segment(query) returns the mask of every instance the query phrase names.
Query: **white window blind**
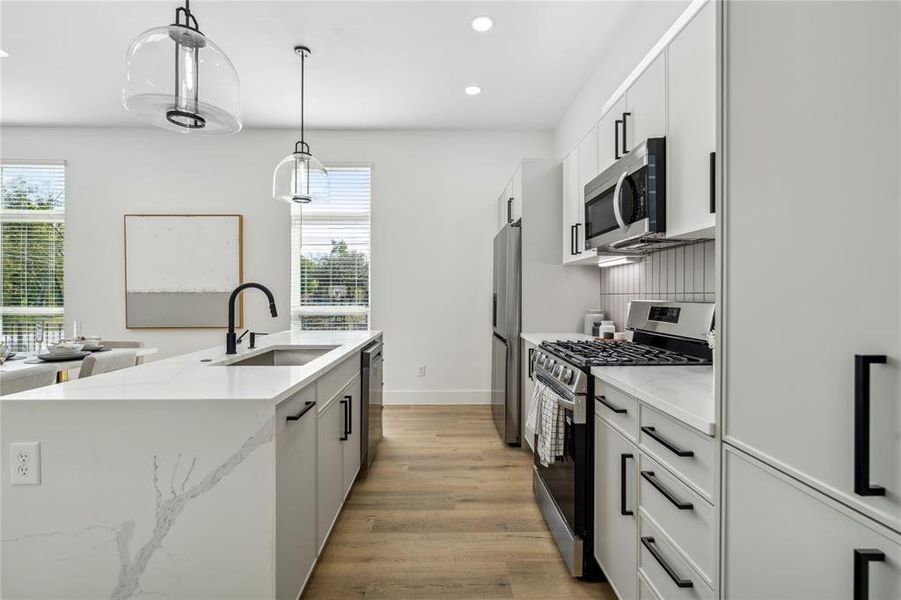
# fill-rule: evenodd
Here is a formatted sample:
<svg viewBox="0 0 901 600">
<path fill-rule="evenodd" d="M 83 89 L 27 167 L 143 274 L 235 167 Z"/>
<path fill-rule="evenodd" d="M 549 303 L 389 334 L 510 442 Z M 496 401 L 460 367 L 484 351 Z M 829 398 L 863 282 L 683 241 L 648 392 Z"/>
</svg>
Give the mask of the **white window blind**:
<svg viewBox="0 0 901 600">
<path fill-rule="evenodd" d="M 330 201 L 326 204 L 292 205 L 292 319 L 295 327 L 308 330 L 356 330 L 369 328 L 370 218 L 371 194 L 371 166 L 329 166 Z"/>
<path fill-rule="evenodd" d="M 37 350 L 42 330 L 44 343 L 61 338 L 63 330 L 64 291 L 65 167 L 63 163 L 41 164 L 3 162 L 0 166 L 0 268 L 2 287 L 0 291 L 0 329 L 3 337 L 15 351 Z"/>
</svg>

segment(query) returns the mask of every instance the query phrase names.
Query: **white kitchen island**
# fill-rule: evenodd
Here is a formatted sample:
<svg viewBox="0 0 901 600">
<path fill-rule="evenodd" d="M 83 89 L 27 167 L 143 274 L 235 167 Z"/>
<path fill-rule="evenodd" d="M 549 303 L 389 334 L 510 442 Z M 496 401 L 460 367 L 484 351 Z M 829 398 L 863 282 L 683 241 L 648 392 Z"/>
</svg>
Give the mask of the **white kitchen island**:
<svg viewBox="0 0 901 600">
<path fill-rule="evenodd" d="M 144 597 L 242 599 L 296 598 L 305 583 L 360 466 L 360 350 L 381 336 L 381 331 L 354 332 L 286 332 L 258 338 L 256 350 L 239 344 L 237 356 L 226 357 L 222 346 L 129 369 L 4 397 L 0 403 L 0 434 L 2 438 L 0 533 L 2 540 L 0 595 L 4 598 L 139 598 Z M 11 485 L 15 459 L 10 453 L 11 442 L 40 442 L 40 485 Z M 262 363 L 273 349 L 298 353 L 312 352 L 301 366 L 233 366 L 234 362 Z"/>
</svg>

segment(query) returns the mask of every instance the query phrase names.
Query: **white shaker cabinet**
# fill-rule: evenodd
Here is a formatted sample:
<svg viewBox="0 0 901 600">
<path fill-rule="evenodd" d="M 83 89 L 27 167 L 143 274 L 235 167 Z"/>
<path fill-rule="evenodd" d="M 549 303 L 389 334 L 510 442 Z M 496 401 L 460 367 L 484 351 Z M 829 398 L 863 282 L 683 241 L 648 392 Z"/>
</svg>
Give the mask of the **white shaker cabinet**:
<svg viewBox="0 0 901 600">
<path fill-rule="evenodd" d="M 901 597 L 901 537 L 850 511 L 815 491 L 734 450 L 725 451 L 727 509 L 724 514 L 724 533 L 723 597 L 745 600 L 771 600 L 775 598 L 798 600 L 896 600 Z M 859 587 L 866 578 L 866 589 L 855 589 L 855 578 Z"/>
<path fill-rule="evenodd" d="M 515 171 L 510 183 L 510 197 L 512 198 L 511 211 L 511 215 L 514 222 L 521 219 L 523 215 L 523 179 L 522 166 L 520 162 Z"/>
<path fill-rule="evenodd" d="M 346 419 L 346 431 L 341 440 L 342 466 L 342 490 L 341 497 L 342 503 L 358 475 L 361 464 L 361 394 L 361 379 L 357 375 L 341 393 L 340 401 L 345 403 L 343 407 Z"/>
<path fill-rule="evenodd" d="M 636 446 L 624 437 L 605 421 L 596 415 L 595 419 L 594 464 L 595 472 L 594 555 L 613 589 L 620 600 L 633 600 L 638 597 L 637 560 L 638 528 L 637 518 L 638 513 L 637 480 L 639 454 Z"/>
<path fill-rule="evenodd" d="M 344 407 L 338 397 L 332 399 L 323 411 L 318 414 L 318 526 L 317 544 L 320 552 L 340 510 L 343 497 L 342 489 L 343 475 L 342 437 L 344 429 Z"/>
<path fill-rule="evenodd" d="M 714 186 L 712 177 L 714 166 L 712 159 L 716 144 L 716 2 L 708 2 L 692 19 L 670 44 L 667 50 L 667 213 L 666 217 L 667 237 L 700 238 L 715 238 Z"/>
<path fill-rule="evenodd" d="M 666 101 L 666 57 L 662 52 L 634 82 L 626 92 L 626 103 L 625 114 L 617 118 L 623 119 L 624 140 L 624 150 L 630 150 L 651 137 L 662 137 L 667 135 Z"/>
<path fill-rule="evenodd" d="M 296 600 L 314 566 L 318 554 L 317 531 L 317 418 L 315 385 L 311 385 L 280 404 L 276 409 L 274 430 L 276 451 L 276 599 L 281 600 Z"/>
<path fill-rule="evenodd" d="M 532 408 L 532 398 L 535 382 L 532 367 L 532 359 L 536 349 L 536 345 L 523 340 L 521 358 L 522 362 L 521 369 L 521 396 L 522 432 L 523 448 L 527 447 L 534 452 L 534 428 L 529 427 L 527 418 Z"/>
<path fill-rule="evenodd" d="M 562 182 L 563 187 L 562 202 L 562 256 L 564 265 L 597 265 L 597 256 L 594 250 L 585 251 L 584 224 L 584 187 L 583 178 L 596 170 L 597 152 L 596 140 L 593 135 L 591 140 L 587 135 L 580 145 L 572 150 L 564 159 Z"/>
<path fill-rule="evenodd" d="M 901 201 L 899 197 L 899 39 L 900 3 L 789 3 L 737 2 L 726 4 L 726 67 L 742 77 L 727 77 L 727 152 L 724 226 L 726 241 L 722 348 L 724 360 L 724 439 L 895 529 L 901 531 L 901 291 Z"/>
<path fill-rule="evenodd" d="M 624 96 L 616 101 L 610 110 L 602 116 L 596 128 L 597 138 L 597 152 L 598 174 L 610 167 L 616 160 L 622 156 L 625 144 L 622 137 L 622 124 L 623 114 L 626 110 L 626 100 Z"/>
</svg>

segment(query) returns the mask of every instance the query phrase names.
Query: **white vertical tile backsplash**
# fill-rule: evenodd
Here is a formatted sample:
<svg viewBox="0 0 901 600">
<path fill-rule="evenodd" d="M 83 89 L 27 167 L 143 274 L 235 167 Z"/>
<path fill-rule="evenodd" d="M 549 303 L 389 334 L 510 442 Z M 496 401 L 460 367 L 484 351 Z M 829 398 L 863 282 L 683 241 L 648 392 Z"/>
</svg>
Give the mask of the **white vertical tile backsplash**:
<svg viewBox="0 0 901 600">
<path fill-rule="evenodd" d="M 600 278 L 600 307 L 607 312 L 607 318 L 614 321 L 618 330 L 624 329 L 629 302 L 633 299 L 653 299 L 677 301 L 713 302 L 715 298 L 715 241 L 709 240 L 648 255 L 639 263 L 634 263 L 603 269 Z"/>
</svg>

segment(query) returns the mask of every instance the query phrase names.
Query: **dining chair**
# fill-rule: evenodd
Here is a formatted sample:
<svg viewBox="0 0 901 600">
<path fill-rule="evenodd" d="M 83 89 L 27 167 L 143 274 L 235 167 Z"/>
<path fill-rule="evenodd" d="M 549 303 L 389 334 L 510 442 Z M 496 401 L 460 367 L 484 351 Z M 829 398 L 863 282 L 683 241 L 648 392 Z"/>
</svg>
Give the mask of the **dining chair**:
<svg viewBox="0 0 901 600">
<path fill-rule="evenodd" d="M 105 339 L 100 342 L 103 346 L 116 349 L 121 348 L 144 348 L 144 342 L 139 340 L 105 340 Z M 136 360 L 136 364 L 142 364 L 145 358 L 139 356 Z"/>
<path fill-rule="evenodd" d="M 38 365 L 25 369 L 20 369 L 12 371 L 0 372 L 0 396 L 3 396 L 53 384 L 56 382 L 56 374 L 57 370 L 55 365 Z"/>
<path fill-rule="evenodd" d="M 137 357 L 136 350 L 111 353 L 94 353 L 84 358 L 79 373 L 79 379 L 91 376 L 135 366 Z"/>
</svg>

